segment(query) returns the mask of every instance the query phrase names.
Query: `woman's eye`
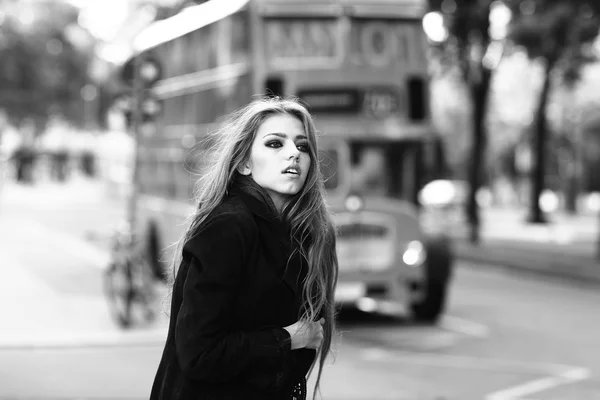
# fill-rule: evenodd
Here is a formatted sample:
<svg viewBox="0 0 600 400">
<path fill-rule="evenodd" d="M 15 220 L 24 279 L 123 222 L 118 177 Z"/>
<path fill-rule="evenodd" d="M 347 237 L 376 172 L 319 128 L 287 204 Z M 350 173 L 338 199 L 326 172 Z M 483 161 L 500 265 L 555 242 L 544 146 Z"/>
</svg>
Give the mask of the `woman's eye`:
<svg viewBox="0 0 600 400">
<path fill-rule="evenodd" d="M 266 145 L 267 147 L 278 148 L 282 146 L 281 142 L 276 140 L 272 141 L 270 141 L 266 143 Z"/>
<path fill-rule="evenodd" d="M 307 144 L 300 144 L 298 145 L 297 146 L 298 150 L 300 150 L 302 152 L 308 152 L 309 150 L 309 145 Z"/>
</svg>

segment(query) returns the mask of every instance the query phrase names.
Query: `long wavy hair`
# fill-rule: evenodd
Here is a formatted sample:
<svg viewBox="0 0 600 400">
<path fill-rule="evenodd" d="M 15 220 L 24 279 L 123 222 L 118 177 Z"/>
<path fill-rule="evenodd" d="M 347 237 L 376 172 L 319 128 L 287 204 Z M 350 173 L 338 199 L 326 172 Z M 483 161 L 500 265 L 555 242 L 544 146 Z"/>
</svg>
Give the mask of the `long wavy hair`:
<svg viewBox="0 0 600 400">
<path fill-rule="evenodd" d="M 172 265 L 172 279 L 174 279 L 180 262 L 183 245 L 195 234 L 210 213 L 224 200 L 229 186 L 238 173 L 238 168 L 248 160 L 257 130 L 266 119 L 276 114 L 289 114 L 302 122 L 309 144 L 310 166 L 304 185 L 298 193 L 290 197 L 283 206 L 280 217 L 289 228 L 292 242 L 296 251 L 304 257 L 308 266 L 307 276 L 303 284 L 300 320 L 316 321 L 322 317 L 325 319 L 324 328 L 324 339 L 318 353 L 318 372 L 313 397 L 318 391 L 323 367 L 331 348 L 332 339 L 335 334 L 335 315 L 334 294 L 338 272 L 338 262 L 335 249 L 336 235 L 330 211 L 326 203 L 323 177 L 320 171 L 316 129 L 311 116 L 305 107 L 294 98 L 283 99 L 274 97 L 255 100 L 247 105 L 223 118 L 219 128 L 209 134 L 206 139 L 210 146 L 203 156 L 209 158 L 202 163 L 207 166 L 199 176 L 195 192 L 195 203 L 197 207 L 190 219 L 188 228 L 183 236 L 176 244 L 175 256 Z M 312 364 L 309 374 L 310 376 L 316 363 Z"/>
</svg>

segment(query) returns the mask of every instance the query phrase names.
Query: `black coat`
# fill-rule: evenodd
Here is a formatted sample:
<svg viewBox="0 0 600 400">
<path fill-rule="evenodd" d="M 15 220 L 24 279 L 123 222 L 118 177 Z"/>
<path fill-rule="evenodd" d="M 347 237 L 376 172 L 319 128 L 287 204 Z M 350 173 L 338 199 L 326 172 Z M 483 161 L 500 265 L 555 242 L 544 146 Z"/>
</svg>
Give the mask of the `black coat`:
<svg viewBox="0 0 600 400">
<path fill-rule="evenodd" d="M 152 389 L 151 399 L 262 399 L 289 399 L 292 388 L 300 383 L 305 386 L 304 379 L 315 357 L 315 351 L 308 349 L 291 350 L 290 335 L 282 328 L 296 322 L 299 317 L 302 284 L 306 274 L 306 263 L 298 254 L 287 261 L 292 252 L 288 231 L 264 202 L 235 184 L 230 189 L 226 198 L 208 217 L 199 230 L 184 246 L 183 257 L 174 283 L 168 336 Z"/>
</svg>

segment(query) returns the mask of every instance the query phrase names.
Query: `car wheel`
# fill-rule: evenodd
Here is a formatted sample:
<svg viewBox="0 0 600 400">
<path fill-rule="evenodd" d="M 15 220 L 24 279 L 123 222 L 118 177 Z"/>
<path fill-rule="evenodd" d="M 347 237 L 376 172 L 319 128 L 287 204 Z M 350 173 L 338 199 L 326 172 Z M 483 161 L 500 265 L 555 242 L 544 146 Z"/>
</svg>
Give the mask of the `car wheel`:
<svg viewBox="0 0 600 400">
<path fill-rule="evenodd" d="M 424 284 L 425 297 L 421 300 L 412 304 L 412 313 L 413 317 L 416 321 L 430 323 L 435 323 L 443 313 L 445 309 L 447 294 L 447 289 L 451 279 L 453 258 L 449 239 L 445 237 L 437 237 L 428 239 L 426 246 L 427 250 L 426 273 Z"/>
<path fill-rule="evenodd" d="M 419 322 L 430 323 L 435 323 L 442 314 L 445 308 L 446 298 L 446 292 L 447 286 L 445 283 L 437 282 L 429 282 L 426 286 L 426 296 L 423 300 L 412 305 L 412 315 L 414 319 Z"/>
</svg>

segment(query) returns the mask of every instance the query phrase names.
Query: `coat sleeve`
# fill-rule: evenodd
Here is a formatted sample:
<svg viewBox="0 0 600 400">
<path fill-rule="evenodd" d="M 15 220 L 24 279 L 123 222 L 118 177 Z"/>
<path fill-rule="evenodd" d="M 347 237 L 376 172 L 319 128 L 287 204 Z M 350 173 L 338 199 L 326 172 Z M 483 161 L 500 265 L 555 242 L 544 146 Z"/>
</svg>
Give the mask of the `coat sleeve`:
<svg viewBox="0 0 600 400">
<path fill-rule="evenodd" d="M 231 324 L 236 294 L 243 276 L 243 268 L 257 235 L 252 217 L 233 213 L 218 215 L 205 224 L 200 232 L 184 246 L 184 252 L 192 256 L 183 287 L 183 299 L 176 321 L 175 334 L 176 350 L 182 371 L 191 379 L 214 383 L 227 382 L 249 371 L 258 370 L 266 370 L 273 371 L 273 382 L 269 382 L 267 386 L 278 387 L 283 379 L 281 372 L 286 369 L 286 360 L 291 348 L 290 334 L 280 326 L 251 331 L 243 331 L 234 329 Z"/>
</svg>

